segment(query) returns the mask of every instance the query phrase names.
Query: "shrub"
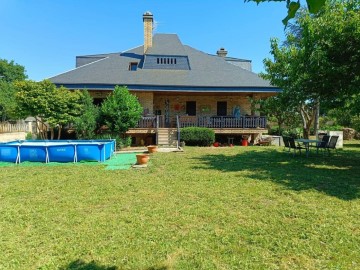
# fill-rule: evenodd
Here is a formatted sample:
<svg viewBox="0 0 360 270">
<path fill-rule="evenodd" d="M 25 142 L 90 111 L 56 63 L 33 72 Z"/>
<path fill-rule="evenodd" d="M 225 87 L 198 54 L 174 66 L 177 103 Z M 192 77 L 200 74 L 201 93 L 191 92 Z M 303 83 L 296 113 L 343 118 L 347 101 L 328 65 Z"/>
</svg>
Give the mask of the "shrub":
<svg viewBox="0 0 360 270">
<path fill-rule="evenodd" d="M 212 129 L 196 127 L 185 127 L 187 128 L 182 128 L 180 134 L 181 141 L 185 141 L 186 145 L 195 146 L 208 146 L 212 144 L 215 140 L 215 134 L 213 130 Z"/>
<path fill-rule="evenodd" d="M 33 136 L 31 132 L 28 132 L 26 135 L 25 140 L 32 140 L 33 138 Z"/>
<path fill-rule="evenodd" d="M 107 97 L 102 104 L 100 111 L 102 120 L 111 132 L 121 133 L 125 133 L 129 128 L 134 128 L 137 124 L 140 119 L 143 112 L 143 109 L 136 96 L 130 93 L 126 87 L 122 87 L 116 86 L 112 94 Z"/>
<path fill-rule="evenodd" d="M 122 148 L 131 146 L 131 141 L 132 143 L 131 137 L 127 136 L 128 137 L 121 137 L 120 135 L 108 134 L 99 134 L 95 136 L 95 139 L 115 139 L 116 141 L 116 150 L 120 150 Z"/>
<path fill-rule="evenodd" d="M 99 117 L 99 109 L 94 105 L 93 104 L 93 99 L 88 92 L 88 91 L 85 90 L 81 92 L 80 102 L 78 103 L 82 104 L 81 116 L 80 114 L 74 121 L 76 134 L 78 139 L 93 139 L 95 135 L 95 130 L 97 126 L 97 121 Z"/>
</svg>

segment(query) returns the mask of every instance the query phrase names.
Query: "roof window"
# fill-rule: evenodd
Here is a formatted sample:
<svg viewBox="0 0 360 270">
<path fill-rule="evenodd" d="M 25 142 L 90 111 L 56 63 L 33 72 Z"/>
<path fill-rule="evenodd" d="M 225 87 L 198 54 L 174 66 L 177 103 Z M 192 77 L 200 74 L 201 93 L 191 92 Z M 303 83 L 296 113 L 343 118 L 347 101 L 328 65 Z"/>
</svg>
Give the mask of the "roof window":
<svg viewBox="0 0 360 270">
<path fill-rule="evenodd" d="M 172 65 L 176 65 L 177 61 L 176 62 L 176 58 L 163 57 L 161 58 L 157 58 L 157 64 L 163 64 Z"/>
<path fill-rule="evenodd" d="M 129 70 L 132 71 L 136 71 L 137 69 L 138 63 L 136 62 L 131 62 L 129 65 Z"/>
</svg>

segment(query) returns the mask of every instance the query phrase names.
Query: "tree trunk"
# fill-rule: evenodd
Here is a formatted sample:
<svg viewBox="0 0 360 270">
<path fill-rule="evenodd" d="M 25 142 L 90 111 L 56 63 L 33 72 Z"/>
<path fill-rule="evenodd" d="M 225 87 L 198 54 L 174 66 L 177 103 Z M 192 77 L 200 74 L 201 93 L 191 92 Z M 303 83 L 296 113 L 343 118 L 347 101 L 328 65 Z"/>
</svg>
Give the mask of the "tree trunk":
<svg viewBox="0 0 360 270">
<path fill-rule="evenodd" d="M 320 102 L 319 98 L 316 99 L 315 108 L 315 117 L 314 126 L 314 130 L 316 137 L 316 139 L 318 139 L 319 125 L 320 109 Z"/>
<path fill-rule="evenodd" d="M 50 129 L 51 136 L 51 140 L 55 139 L 54 138 L 54 129 L 52 126 Z"/>
<path fill-rule="evenodd" d="M 310 130 L 315 117 L 315 111 L 316 111 L 313 107 L 302 104 L 300 107 L 301 119 L 302 117 L 303 125 L 303 137 L 306 139 L 308 139 L 310 135 Z"/>
<path fill-rule="evenodd" d="M 57 140 L 60 140 L 61 135 L 62 127 L 60 124 L 58 130 L 58 135 Z"/>
<path fill-rule="evenodd" d="M 278 123 L 279 135 L 281 136 L 283 132 L 283 128 L 284 120 L 279 120 L 279 118 L 276 120 L 278 120 L 277 123 Z"/>
<path fill-rule="evenodd" d="M 36 128 L 41 139 L 47 139 L 47 127 L 43 121 L 42 122 L 41 118 L 35 117 L 36 123 Z"/>
</svg>

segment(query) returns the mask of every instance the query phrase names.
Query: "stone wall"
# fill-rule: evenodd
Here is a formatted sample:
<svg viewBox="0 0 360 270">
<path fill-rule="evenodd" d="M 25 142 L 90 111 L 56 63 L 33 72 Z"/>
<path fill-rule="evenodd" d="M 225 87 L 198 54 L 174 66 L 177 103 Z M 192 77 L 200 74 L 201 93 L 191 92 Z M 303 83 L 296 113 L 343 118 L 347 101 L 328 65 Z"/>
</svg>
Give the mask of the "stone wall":
<svg viewBox="0 0 360 270">
<path fill-rule="evenodd" d="M 138 99 L 144 110 L 144 115 L 150 115 L 154 114 L 153 107 L 154 100 L 154 96 L 153 92 L 132 92 Z"/>
<path fill-rule="evenodd" d="M 26 132 L 15 132 L 11 133 L 0 133 L 0 142 L 5 142 L 17 140 L 25 140 L 26 136 Z"/>
<path fill-rule="evenodd" d="M 196 101 L 196 116 L 208 116 L 217 115 L 217 101 L 227 101 L 227 115 L 233 115 L 233 110 L 235 106 L 240 106 L 240 115 L 252 115 L 250 102 L 248 100 L 248 94 L 227 94 L 221 95 L 208 93 L 210 94 L 203 95 L 197 94 L 181 95 L 177 95 L 177 96 L 165 94 L 156 94 L 154 97 L 154 111 L 161 110 L 161 114 L 164 114 L 166 100 L 169 99 L 169 105 L 170 117 L 178 115 L 186 115 L 186 101 Z M 258 94 L 254 98 L 260 98 L 265 97 L 265 95 Z M 255 116 L 259 114 L 255 112 Z"/>
</svg>

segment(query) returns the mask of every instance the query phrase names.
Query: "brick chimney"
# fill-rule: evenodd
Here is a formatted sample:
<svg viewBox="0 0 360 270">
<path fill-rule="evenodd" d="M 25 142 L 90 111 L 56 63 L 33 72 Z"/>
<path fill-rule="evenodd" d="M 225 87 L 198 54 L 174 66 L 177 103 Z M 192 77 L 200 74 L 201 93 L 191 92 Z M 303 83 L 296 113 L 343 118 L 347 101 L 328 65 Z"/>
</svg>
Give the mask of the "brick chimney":
<svg viewBox="0 0 360 270">
<path fill-rule="evenodd" d="M 217 52 L 217 55 L 221 57 L 226 57 L 228 52 L 224 48 L 220 48 Z"/>
<path fill-rule="evenodd" d="M 152 40 L 153 22 L 153 16 L 151 12 L 148 11 L 143 14 L 144 32 L 144 53 L 146 53 L 147 49 L 151 47 L 152 47 Z"/>
</svg>

